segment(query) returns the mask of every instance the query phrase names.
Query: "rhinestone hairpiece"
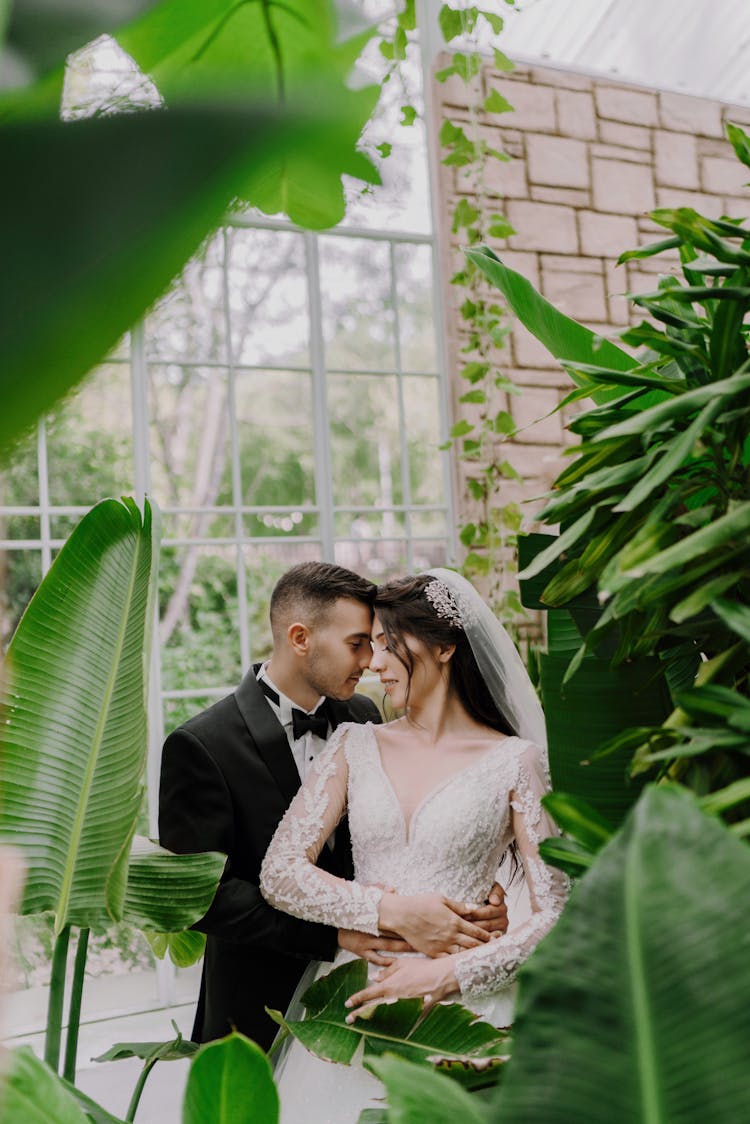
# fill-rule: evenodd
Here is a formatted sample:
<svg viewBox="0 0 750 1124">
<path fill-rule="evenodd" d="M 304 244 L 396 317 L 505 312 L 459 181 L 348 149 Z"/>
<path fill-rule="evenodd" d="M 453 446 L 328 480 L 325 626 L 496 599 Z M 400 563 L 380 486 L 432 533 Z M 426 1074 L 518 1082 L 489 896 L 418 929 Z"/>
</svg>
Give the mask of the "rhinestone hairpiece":
<svg viewBox="0 0 750 1124">
<path fill-rule="evenodd" d="M 463 620 L 461 610 L 455 597 L 447 585 L 439 579 L 434 579 L 424 588 L 424 594 L 434 608 L 438 617 L 449 621 L 452 626 L 463 629 Z"/>
</svg>

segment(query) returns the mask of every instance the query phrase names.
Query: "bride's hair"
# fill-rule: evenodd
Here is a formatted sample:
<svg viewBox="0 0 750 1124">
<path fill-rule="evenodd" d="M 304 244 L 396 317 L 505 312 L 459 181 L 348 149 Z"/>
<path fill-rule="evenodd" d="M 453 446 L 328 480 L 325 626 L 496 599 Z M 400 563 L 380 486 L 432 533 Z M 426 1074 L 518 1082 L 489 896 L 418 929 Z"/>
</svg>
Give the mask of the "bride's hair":
<svg viewBox="0 0 750 1124">
<path fill-rule="evenodd" d="M 439 613 L 424 591 L 438 579 L 428 574 L 392 580 L 378 587 L 373 608 L 382 623 L 386 642 L 412 677 L 417 656 L 408 648 L 405 637 L 412 636 L 430 647 L 455 644 L 455 651 L 450 662 L 451 685 L 469 715 L 480 723 L 508 735 L 517 733 L 506 716 L 499 710 L 482 676 L 465 632 L 461 626 Z"/>
</svg>

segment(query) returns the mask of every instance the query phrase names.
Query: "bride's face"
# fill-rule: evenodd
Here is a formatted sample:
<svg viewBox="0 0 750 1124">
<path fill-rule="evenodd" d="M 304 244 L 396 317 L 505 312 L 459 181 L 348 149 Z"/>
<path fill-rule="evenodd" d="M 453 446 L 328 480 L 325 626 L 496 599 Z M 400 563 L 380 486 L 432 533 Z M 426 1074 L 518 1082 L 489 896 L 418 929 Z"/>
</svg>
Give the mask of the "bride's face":
<svg viewBox="0 0 750 1124">
<path fill-rule="evenodd" d="M 419 706 L 442 679 L 441 665 L 432 649 L 417 638 L 409 635 L 404 635 L 404 642 L 414 661 L 414 668 L 411 674 L 400 658 L 389 646 L 380 619 L 375 615 L 371 634 L 372 654 L 370 669 L 377 673 L 393 707 L 402 710 L 407 704 L 411 707 Z"/>
</svg>

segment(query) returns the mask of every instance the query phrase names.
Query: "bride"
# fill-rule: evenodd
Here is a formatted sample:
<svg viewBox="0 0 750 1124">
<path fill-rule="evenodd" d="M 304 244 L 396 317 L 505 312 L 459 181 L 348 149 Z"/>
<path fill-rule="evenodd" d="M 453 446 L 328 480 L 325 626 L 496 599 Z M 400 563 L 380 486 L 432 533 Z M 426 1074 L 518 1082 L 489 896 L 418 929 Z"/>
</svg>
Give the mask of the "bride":
<svg viewBox="0 0 750 1124">
<path fill-rule="evenodd" d="M 498 1026 L 510 1021 L 508 988 L 519 966 L 556 921 L 565 900 L 566 878 L 540 860 L 537 843 L 557 830 L 539 801 L 549 789 L 543 713 L 524 667 L 508 635 L 470 584 L 454 571 L 440 569 L 380 586 L 374 608 L 371 669 L 377 672 L 392 706 L 406 715 L 383 726 L 346 724 L 339 727 L 289 808 L 270 845 L 261 872 L 261 890 L 271 905 L 301 918 L 372 934 L 397 933 L 419 953 L 397 956 L 348 1001 L 350 1022 L 373 1003 L 403 997 L 423 997 L 426 1005 L 455 998 Z M 295 1039 L 277 1071 L 284 1124 L 311 1119 L 317 1124 L 355 1124 L 360 1110 L 382 1094 L 382 1086 L 360 1066 L 346 1067 L 316 1059 Z M 430 947 L 429 929 L 460 903 L 486 900 L 502 858 L 510 853 L 512 864 L 521 865 L 529 895 L 530 917 L 480 945 L 458 931 L 451 955 L 436 956 Z M 341 880 L 314 865 L 321 848 L 348 811 L 356 880 Z"/>
</svg>

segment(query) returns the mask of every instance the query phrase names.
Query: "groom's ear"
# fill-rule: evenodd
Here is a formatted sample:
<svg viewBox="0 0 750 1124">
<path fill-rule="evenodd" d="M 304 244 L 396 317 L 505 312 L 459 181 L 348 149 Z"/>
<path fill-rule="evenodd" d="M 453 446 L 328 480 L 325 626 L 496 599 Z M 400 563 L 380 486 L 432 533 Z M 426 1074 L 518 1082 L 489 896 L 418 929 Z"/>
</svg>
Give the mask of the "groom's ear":
<svg viewBox="0 0 750 1124">
<path fill-rule="evenodd" d="M 450 661 L 454 654 L 457 646 L 453 643 L 451 644 L 439 645 L 437 656 L 439 662 L 446 663 Z"/>
<path fill-rule="evenodd" d="M 309 649 L 310 637 L 310 631 L 307 625 L 300 622 L 294 622 L 287 628 L 287 638 L 290 646 L 295 653 L 299 655 L 306 655 Z"/>
</svg>

